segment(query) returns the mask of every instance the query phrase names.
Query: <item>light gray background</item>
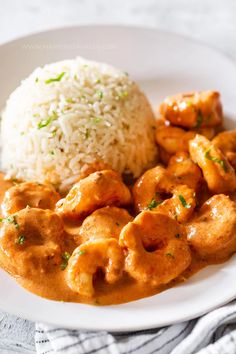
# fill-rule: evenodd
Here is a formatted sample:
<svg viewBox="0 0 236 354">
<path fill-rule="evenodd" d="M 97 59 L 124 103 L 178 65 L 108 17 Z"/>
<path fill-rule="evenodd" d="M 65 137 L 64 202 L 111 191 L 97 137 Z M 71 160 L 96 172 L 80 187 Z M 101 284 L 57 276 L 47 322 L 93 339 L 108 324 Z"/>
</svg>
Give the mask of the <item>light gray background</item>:
<svg viewBox="0 0 236 354">
<path fill-rule="evenodd" d="M 236 0 L 0 0 L 1 7 L 0 18 L 0 42 L 7 41 L 16 37 L 33 32 L 61 26 L 68 26 L 81 24 L 96 23 L 101 24 L 106 23 L 127 24 L 154 27 L 186 35 L 214 46 L 228 54 L 236 58 Z"/>
<path fill-rule="evenodd" d="M 58 27 L 87 24 L 123 24 L 147 26 L 169 31 L 188 36 L 217 48 L 226 54 L 236 59 L 236 0 L 230 0 L 0 0 L 0 43 L 34 32 Z M 34 324 L 7 314 L 0 311 L 0 354 L 19 353 L 34 353 Z"/>
</svg>

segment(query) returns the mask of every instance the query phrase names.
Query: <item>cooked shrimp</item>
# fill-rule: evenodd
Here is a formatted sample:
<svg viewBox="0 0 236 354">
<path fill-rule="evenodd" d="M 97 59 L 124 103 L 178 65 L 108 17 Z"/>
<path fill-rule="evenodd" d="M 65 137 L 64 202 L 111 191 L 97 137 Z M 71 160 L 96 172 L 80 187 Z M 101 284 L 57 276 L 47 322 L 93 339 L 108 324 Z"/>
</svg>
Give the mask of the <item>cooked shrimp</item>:
<svg viewBox="0 0 236 354">
<path fill-rule="evenodd" d="M 156 129 L 160 129 L 158 128 L 169 126 L 170 123 L 167 121 L 161 116 L 160 117 L 156 117 L 156 122 L 155 120 L 156 125 Z"/>
<path fill-rule="evenodd" d="M 170 126 L 166 126 L 160 125 L 162 126 L 157 127 L 156 134 L 156 140 L 159 145 L 159 152 L 161 161 L 166 165 L 168 164 L 171 157 L 175 154 L 179 152 L 189 152 L 189 141 L 193 139 L 197 134 L 201 134 L 211 140 L 215 135 L 216 128 L 212 127 L 208 127 L 192 130 L 186 131 L 181 128 Z"/>
<path fill-rule="evenodd" d="M 86 164 L 81 168 L 80 174 L 67 179 L 60 185 L 60 192 L 63 196 L 68 193 L 68 191 L 72 188 L 74 184 L 78 182 L 82 179 L 87 177 L 91 174 L 98 171 L 111 169 L 111 167 L 107 164 L 101 161 L 97 161 L 97 162 Z"/>
<path fill-rule="evenodd" d="M 163 192 L 170 189 L 174 183 L 172 183 L 170 188 L 169 183 L 166 178 L 166 171 L 162 166 L 157 166 L 156 168 L 150 169 L 143 174 L 136 182 L 132 190 L 133 194 L 134 204 L 136 212 L 138 212 L 147 209 L 149 204 L 152 200 L 156 200 L 154 204 L 159 204 L 162 200 L 159 193 L 159 188 Z"/>
<path fill-rule="evenodd" d="M 167 153 L 171 155 L 175 154 L 180 151 L 188 151 L 188 145 L 189 141 L 195 137 L 196 133 L 197 132 L 189 131 L 188 132 L 183 129 L 177 127 L 169 126 L 162 126 L 159 128 L 157 128 L 156 133 L 156 140 L 160 147 L 164 149 Z"/>
<path fill-rule="evenodd" d="M 131 195 L 128 189 L 117 172 L 110 170 L 105 170 L 96 172 L 81 180 L 73 186 L 64 200 L 58 202 L 58 210 L 63 216 L 76 218 L 88 215 L 97 209 L 107 205 L 113 205 L 120 206 L 129 204 L 131 201 Z"/>
<path fill-rule="evenodd" d="M 192 130 L 194 132 L 197 134 L 203 135 L 204 136 L 208 139 L 211 140 L 215 137 L 218 132 L 219 128 L 218 130 L 217 127 L 200 127 L 200 128 Z"/>
<path fill-rule="evenodd" d="M 200 169 L 192 160 L 187 152 L 179 152 L 172 156 L 167 167 L 167 171 L 179 181 L 179 183 L 184 184 L 195 190 L 197 190 L 202 180 L 202 174 Z"/>
<path fill-rule="evenodd" d="M 0 260 L 6 270 L 15 275 L 25 276 L 25 277 L 51 271 L 56 266 L 61 262 L 61 250 L 63 229 L 63 225 L 62 221 L 58 215 L 52 211 L 32 208 L 25 208 L 17 213 L 9 216 L 1 221 L 3 224 L 0 231 Z"/>
<path fill-rule="evenodd" d="M 197 135 L 189 144 L 190 155 L 194 162 L 197 163 L 202 170 L 205 181 L 206 180 L 209 190 L 214 193 L 222 193 L 232 191 L 236 188 L 236 176 L 233 168 L 225 157 L 219 149 L 212 143 L 207 139 L 201 135 Z"/>
<path fill-rule="evenodd" d="M 195 207 L 195 192 L 186 185 L 180 185 L 176 179 L 170 175 L 168 171 L 160 166 L 158 166 L 145 172 L 136 182 L 133 189 L 134 205 L 137 212 L 147 209 L 165 213 L 181 222 L 186 221 L 191 215 Z"/>
<path fill-rule="evenodd" d="M 217 148 L 221 150 L 221 151 L 226 157 L 229 161 L 232 166 L 236 169 L 236 130 L 232 131 L 226 131 L 219 134 L 214 138 L 212 142 Z"/>
<path fill-rule="evenodd" d="M 124 254 L 117 241 L 118 240 L 112 239 L 100 239 L 87 242 L 76 248 L 73 253 L 69 261 L 67 269 L 67 284 L 72 290 L 82 295 L 90 297 L 94 295 L 94 277 L 100 268 L 104 273 L 106 282 L 110 284 L 114 283 L 120 279 L 122 275 L 124 266 Z"/>
<path fill-rule="evenodd" d="M 163 201 L 155 210 L 159 213 L 163 213 L 176 220 L 181 223 L 185 222 L 189 219 L 193 212 L 196 205 L 195 192 L 190 188 L 186 185 L 176 185 L 174 189 L 172 190 L 173 196 Z"/>
<path fill-rule="evenodd" d="M 79 180 L 87 177 L 91 174 L 98 171 L 107 170 L 111 170 L 111 166 L 101 161 L 99 161 L 89 164 L 85 164 L 82 168 L 80 174 Z"/>
<path fill-rule="evenodd" d="M 54 189 L 51 185 L 41 184 L 34 182 L 26 182 L 18 184 L 12 187 L 6 191 L 5 196 L 1 205 L 2 211 L 3 216 L 5 217 L 18 211 L 28 206 L 35 208 L 48 209 L 54 209 L 56 203 L 60 198 L 60 196 Z"/>
<path fill-rule="evenodd" d="M 204 91 L 202 92 L 188 93 L 184 94 L 180 94 L 173 96 L 167 97 L 164 102 L 160 106 L 160 111 L 164 118 L 171 122 L 171 124 L 188 128 L 192 128 L 209 127 L 220 125 L 222 122 L 222 106 L 220 100 L 220 93 L 213 91 Z"/>
<path fill-rule="evenodd" d="M 147 283 L 152 286 L 157 286 L 168 283 L 182 273 L 189 265 L 191 261 L 191 254 L 188 246 L 184 227 L 180 225 L 174 220 L 165 215 L 148 211 L 143 211 L 131 222 L 123 228 L 120 238 L 120 245 L 127 250 L 127 256 L 125 262 L 125 270 L 134 278 L 139 282 L 143 283 Z"/>
<path fill-rule="evenodd" d="M 91 240 L 104 238 L 113 238 L 118 239 L 122 229 L 127 223 L 133 219 L 129 213 L 125 209 L 109 206 L 106 207 L 102 208 L 95 211 L 83 221 L 82 225 L 79 232 L 78 240 L 83 243 Z"/>
<path fill-rule="evenodd" d="M 230 198 L 230 199 L 236 203 L 236 190 L 232 191 L 234 192 L 228 193 L 227 194 Z"/>
<path fill-rule="evenodd" d="M 199 211 L 187 225 L 187 236 L 191 246 L 200 257 L 214 259 L 215 261 L 224 259 L 230 256 L 234 252 L 236 251 L 236 205 L 228 196 L 222 195 L 215 195 L 202 205 Z"/>
<path fill-rule="evenodd" d="M 169 162 L 172 155 L 173 154 L 168 153 L 166 150 L 159 146 L 159 155 L 160 161 L 164 166 L 168 165 Z"/>
</svg>

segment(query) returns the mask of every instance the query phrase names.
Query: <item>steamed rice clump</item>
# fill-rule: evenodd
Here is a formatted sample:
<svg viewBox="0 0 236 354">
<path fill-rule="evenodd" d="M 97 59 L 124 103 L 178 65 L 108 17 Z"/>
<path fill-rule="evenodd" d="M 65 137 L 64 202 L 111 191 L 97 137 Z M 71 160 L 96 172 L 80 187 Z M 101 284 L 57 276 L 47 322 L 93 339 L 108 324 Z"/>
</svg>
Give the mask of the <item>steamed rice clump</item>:
<svg viewBox="0 0 236 354">
<path fill-rule="evenodd" d="M 67 60 L 47 65 L 42 68 L 38 68 L 9 96 L 2 118 L 1 140 L 2 144 L 2 166 L 8 177 L 23 180 L 36 180 L 40 182 L 49 182 L 58 186 L 78 176 L 83 166 L 98 161 L 103 161 L 121 173 L 131 173 L 137 178 L 143 171 L 153 165 L 157 157 L 157 150 L 154 139 L 154 130 L 155 122 L 152 110 L 147 99 L 136 84 L 131 80 L 127 74 L 108 65 L 78 58 L 74 60 Z"/>
</svg>

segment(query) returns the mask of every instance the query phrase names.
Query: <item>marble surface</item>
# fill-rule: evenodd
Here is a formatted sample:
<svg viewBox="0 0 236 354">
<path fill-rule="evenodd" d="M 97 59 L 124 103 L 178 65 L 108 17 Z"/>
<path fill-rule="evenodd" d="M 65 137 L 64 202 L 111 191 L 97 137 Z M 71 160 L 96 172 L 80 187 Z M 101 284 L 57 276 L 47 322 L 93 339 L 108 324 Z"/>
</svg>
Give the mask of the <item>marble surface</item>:
<svg viewBox="0 0 236 354">
<path fill-rule="evenodd" d="M 0 22 L 0 42 L 4 42 L 19 36 L 33 32 L 61 26 L 66 26 L 96 23 L 100 24 L 109 23 L 137 25 L 153 27 L 189 36 L 209 44 L 218 48 L 227 54 L 236 58 L 236 0 L 230 0 L 126 0 L 124 1 L 118 0 L 12 0 L 0 0 L 1 5 Z"/>
<path fill-rule="evenodd" d="M 127 0 L 123 1 L 119 0 L 6 0 L 0 0 L 1 9 L 0 16 L 0 44 L 20 36 L 35 32 L 57 27 L 88 24 L 119 24 L 147 26 L 182 34 L 200 41 L 217 48 L 226 54 L 236 59 L 236 0 Z M 34 324 L 0 311 L 0 354 L 19 353 L 34 353 Z"/>
</svg>

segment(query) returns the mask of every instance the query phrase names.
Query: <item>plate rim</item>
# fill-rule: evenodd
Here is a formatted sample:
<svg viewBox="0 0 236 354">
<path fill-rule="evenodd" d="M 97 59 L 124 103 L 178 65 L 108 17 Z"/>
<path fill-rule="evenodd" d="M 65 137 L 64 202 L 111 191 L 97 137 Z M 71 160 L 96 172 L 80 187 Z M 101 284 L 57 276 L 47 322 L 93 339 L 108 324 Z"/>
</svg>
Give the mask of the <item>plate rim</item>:
<svg viewBox="0 0 236 354">
<path fill-rule="evenodd" d="M 111 24 L 108 23 L 104 24 L 97 23 L 93 24 L 94 23 L 87 23 L 89 24 L 74 25 L 56 26 L 48 29 L 31 31 L 29 35 L 25 34 L 17 36 L 12 39 L 0 43 L 0 49 L 5 46 L 13 45 L 17 42 L 21 40 L 32 38 L 38 35 L 43 35 L 49 33 L 56 32 L 62 30 L 71 30 L 83 28 L 85 29 L 98 28 L 107 28 L 132 30 L 137 31 L 137 30 L 144 31 L 152 31 L 161 33 L 164 35 L 168 35 L 174 37 L 181 38 L 186 41 L 197 44 L 199 46 L 207 48 L 230 61 L 232 64 L 236 65 L 236 59 L 229 54 L 224 52 L 222 49 L 218 48 L 213 45 L 206 43 L 199 39 L 193 38 L 187 35 L 161 29 L 154 27 L 124 24 L 115 23 Z"/>
<path fill-rule="evenodd" d="M 216 310 L 227 304 L 228 304 L 234 300 L 236 295 L 232 295 L 226 299 L 223 299 L 216 304 L 218 305 L 207 306 L 203 307 L 200 311 L 196 311 L 194 315 L 182 315 L 182 317 L 171 321 L 159 320 L 159 324 L 152 323 L 140 325 L 141 324 L 136 325 L 128 326 L 123 322 L 121 326 L 116 323 L 108 327 L 100 324 L 92 326 L 87 327 L 82 325 L 77 326 L 73 325 L 67 321 L 66 324 L 58 324 L 59 321 L 55 321 L 52 319 L 48 321 L 43 319 L 39 319 L 36 315 L 32 315 L 25 311 L 15 310 L 10 307 L 6 306 L 4 309 L 3 307 L 0 309 L 14 316 L 19 317 L 32 322 L 37 323 L 42 323 L 45 325 L 54 327 L 55 326 L 70 330 L 93 331 L 106 331 L 114 334 L 117 333 L 125 333 L 140 332 L 144 330 L 151 330 L 173 325 L 193 320 L 205 315 L 212 311 Z M 78 303 L 69 303 L 71 304 L 75 304 L 92 307 L 94 305 L 90 305 Z M 99 308 L 107 308 L 111 306 L 102 306 Z M 47 299 L 45 300 L 54 302 L 54 300 Z M 31 295 L 38 296 L 33 293 L 30 293 Z M 23 290 L 28 292 L 27 288 Z M 20 285 L 17 283 L 18 287 Z"/>
</svg>

